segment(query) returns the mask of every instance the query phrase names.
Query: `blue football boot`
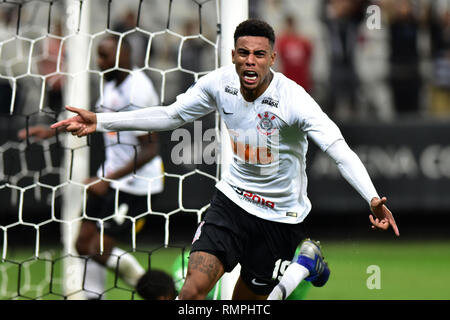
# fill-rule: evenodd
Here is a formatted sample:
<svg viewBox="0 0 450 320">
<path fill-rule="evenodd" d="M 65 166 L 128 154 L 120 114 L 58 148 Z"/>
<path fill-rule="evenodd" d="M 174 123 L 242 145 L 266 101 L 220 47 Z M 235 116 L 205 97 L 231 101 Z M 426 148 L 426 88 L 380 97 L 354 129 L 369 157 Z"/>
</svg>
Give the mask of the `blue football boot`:
<svg viewBox="0 0 450 320">
<path fill-rule="evenodd" d="M 321 249 L 320 242 L 309 239 L 306 239 L 301 245 L 299 254 L 296 262 L 301 265 L 305 267 L 309 270 L 310 274 L 305 280 L 310 281 L 313 285 L 317 287 L 321 287 L 325 285 L 329 278 L 330 274 L 330 270 L 327 264 L 324 259 Z"/>
</svg>

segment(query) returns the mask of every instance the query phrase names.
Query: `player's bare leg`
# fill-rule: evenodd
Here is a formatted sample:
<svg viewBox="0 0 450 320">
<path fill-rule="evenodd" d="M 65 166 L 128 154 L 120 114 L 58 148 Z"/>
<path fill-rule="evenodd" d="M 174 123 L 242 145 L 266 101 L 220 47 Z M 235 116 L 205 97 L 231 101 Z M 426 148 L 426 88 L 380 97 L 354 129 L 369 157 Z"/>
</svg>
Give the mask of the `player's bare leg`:
<svg viewBox="0 0 450 320">
<path fill-rule="evenodd" d="M 267 299 L 267 295 L 258 295 L 252 292 L 240 277 L 239 277 L 236 283 L 233 293 L 232 300 L 265 300 Z"/>
<path fill-rule="evenodd" d="M 224 273 L 224 268 L 220 260 L 214 255 L 204 252 L 197 251 L 190 254 L 186 279 L 178 297 L 181 300 L 198 300 L 205 299 L 208 293 L 214 286 Z"/>
<path fill-rule="evenodd" d="M 103 254 L 100 254 L 100 234 L 98 231 L 95 223 L 91 221 L 82 221 L 79 233 L 76 244 L 76 249 L 80 255 L 87 255 L 91 256 L 97 262 L 105 266 L 108 259 L 114 246 L 114 240 L 110 237 L 104 234 L 103 241 Z"/>
<path fill-rule="evenodd" d="M 114 246 L 114 240 L 110 237 L 104 234 L 103 241 L 103 254 L 100 255 L 100 234 L 98 231 L 95 223 L 91 221 L 82 221 L 80 229 L 78 238 L 76 244 L 76 249 L 80 255 L 88 255 L 92 256 L 94 260 L 103 265 L 105 265 L 109 257 Z"/>
<path fill-rule="evenodd" d="M 144 275 L 145 271 L 134 256 L 115 246 L 115 242 L 113 238 L 105 234 L 103 236 L 103 253 L 100 255 L 100 235 L 94 222 L 90 221 L 83 221 L 80 230 L 76 245 L 77 250 L 80 255 L 86 255 L 91 256 L 97 262 L 111 270 L 115 270 L 117 267 L 119 277 L 123 280 L 130 286 L 134 288 L 137 284 L 141 276 Z"/>
</svg>

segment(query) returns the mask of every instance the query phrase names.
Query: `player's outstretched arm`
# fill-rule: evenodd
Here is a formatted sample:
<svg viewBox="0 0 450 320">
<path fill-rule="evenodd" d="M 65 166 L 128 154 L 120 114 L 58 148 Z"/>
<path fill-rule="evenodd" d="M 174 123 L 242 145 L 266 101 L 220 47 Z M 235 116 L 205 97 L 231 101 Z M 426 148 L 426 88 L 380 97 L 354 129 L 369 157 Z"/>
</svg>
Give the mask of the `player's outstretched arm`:
<svg viewBox="0 0 450 320">
<path fill-rule="evenodd" d="M 375 218 L 370 215 L 370 220 L 372 224 L 372 228 L 378 230 L 387 230 L 391 225 L 397 237 L 399 235 L 399 231 L 392 214 L 389 209 L 385 206 L 387 199 L 384 197 L 380 199 L 365 167 L 357 155 L 352 151 L 344 140 L 338 140 L 333 145 L 328 148 L 326 152 L 331 158 L 335 160 L 339 170 L 344 178 L 351 184 L 370 205 L 371 210 L 375 217 Z"/>
<path fill-rule="evenodd" d="M 119 112 L 94 113 L 86 110 L 67 106 L 67 110 L 77 113 L 74 117 L 52 124 L 51 128 L 63 128 L 67 131 L 79 137 L 98 131 L 102 132 L 115 131 L 125 131 L 130 130 L 147 131 L 151 132 L 156 131 L 163 131 L 172 130 L 186 123 L 176 110 L 174 104 L 166 107 L 159 106 L 143 108 L 131 111 Z"/>
<path fill-rule="evenodd" d="M 52 137 L 56 135 L 57 130 L 53 130 L 48 128 L 48 126 L 36 125 L 38 126 L 34 126 L 26 128 L 21 129 L 18 133 L 18 138 L 22 140 L 24 140 L 28 138 L 29 137 L 33 137 L 35 141 L 37 141 L 45 139 Z"/>
<path fill-rule="evenodd" d="M 375 215 L 375 219 L 372 215 L 369 215 L 369 218 L 372 224 L 372 229 L 377 230 L 387 230 L 391 226 L 394 232 L 398 236 L 400 236 L 399 230 L 397 226 L 393 216 L 390 210 L 386 207 L 385 203 L 387 202 L 387 198 L 385 197 L 380 198 L 374 197 L 371 201 L 370 205 L 372 213 Z"/>
<path fill-rule="evenodd" d="M 79 137 L 85 136 L 96 131 L 97 122 L 97 118 L 96 114 L 87 110 L 82 109 L 69 106 L 66 106 L 66 110 L 76 113 L 77 115 L 73 117 L 54 123 L 51 127 L 53 129 L 63 128 L 67 131 Z"/>
</svg>

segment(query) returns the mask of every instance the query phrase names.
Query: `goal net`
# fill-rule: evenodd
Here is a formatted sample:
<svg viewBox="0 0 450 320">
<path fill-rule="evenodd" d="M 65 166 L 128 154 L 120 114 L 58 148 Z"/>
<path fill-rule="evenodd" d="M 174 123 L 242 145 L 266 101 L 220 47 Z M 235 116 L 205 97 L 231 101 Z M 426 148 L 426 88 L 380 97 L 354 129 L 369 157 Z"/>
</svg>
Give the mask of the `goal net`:
<svg viewBox="0 0 450 320">
<path fill-rule="evenodd" d="M 230 63 L 232 34 L 235 26 L 247 16 L 247 1 L 190 0 L 5 0 L 0 3 L 0 204 L 0 299 L 82 299 L 86 298 L 85 273 L 87 264 L 93 257 L 79 255 L 74 246 L 82 219 L 95 221 L 103 237 L 105 225 L 110 221 L 129 221 L 130 229 L 117 239 L 120 247 L 139 261 L 145 269 L 158 268 L 170 272 L 171 263 L 188 249 L 197 225 L 208 207 L 215 185 L 228 158 L 221 148 L 220 118 L 217 113 L 207 116 L 174 132 L 159 133 L 159 152 L 164 168 L 160 176 L 150 178 L 139 174 L 135 167 L 131 179 L 137 183 L 144 181 L 148 187 L 146 209 L 135 216 L 124 216 L 117 204 L 106 218 L 95 218 L 85 213 L 89 187 L 104 181 L 117 182 L 106 177 L 104 165 L 108 148 L 121 144 L 129 146 L 128 151 L 136 161 L 138 147 L 122 141 L 120 133 L 112 144 L 105 143 L 101 134 L 94 134 L 82 139 L 48 129 L 50 124 L 69 115 L 64 108 L 66 104 L 96 111 L 105 106 L 105 87 L 108 83 L 108 73 L 125 72 L 130 78 L 143 73 L 151 80 L 157 93 L 160 105 L 168 105 L 200 77 L 222 65 Z M 115 271 L 108 273 L 108 283 L 103 291 L 98 293 L 99 298 L 140 299 L 135 290 L 121 282 Z M 118 40 L 113 67 L 104 71 L 98 64 L 98 48 L 101 40 L 112 35 Z M 132 67 L 123 67 L 119 62 L 121 48 L 126 45 L 131 48 Z M 163 179 L 163 191 L 156 197 L 150 196 L 152 186 Z M 146 107 L 135 100 L 125 107 Z M 39 136 L 35 128 L 47 129 L 45 136 Z M 101 236 L 99 246 L 101 254 L 105 245 Z M 92 175 L 98 178 L 86 182 Z M 116 192 L 115 204 L 120 195 Z"/>
</svg>

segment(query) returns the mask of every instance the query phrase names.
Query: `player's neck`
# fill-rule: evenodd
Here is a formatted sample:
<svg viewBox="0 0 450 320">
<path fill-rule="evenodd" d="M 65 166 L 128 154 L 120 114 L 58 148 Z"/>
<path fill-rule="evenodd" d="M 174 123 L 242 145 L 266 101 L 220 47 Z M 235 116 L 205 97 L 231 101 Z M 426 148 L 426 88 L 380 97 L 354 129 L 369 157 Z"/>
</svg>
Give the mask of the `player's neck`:
<svg viewBox="0 0 450 320">
<path fill-rule="evenodd" d="M 272 71 L 269 71 L 269 73 L 265 78 L 261 85 L 251 90 L 252 89 L 247 89 L 241 85 L 241 93 L 244 99 L 248 102 L 253 102 L 263 94 L 269 86 L 274 76 Z"/>
</svg>

